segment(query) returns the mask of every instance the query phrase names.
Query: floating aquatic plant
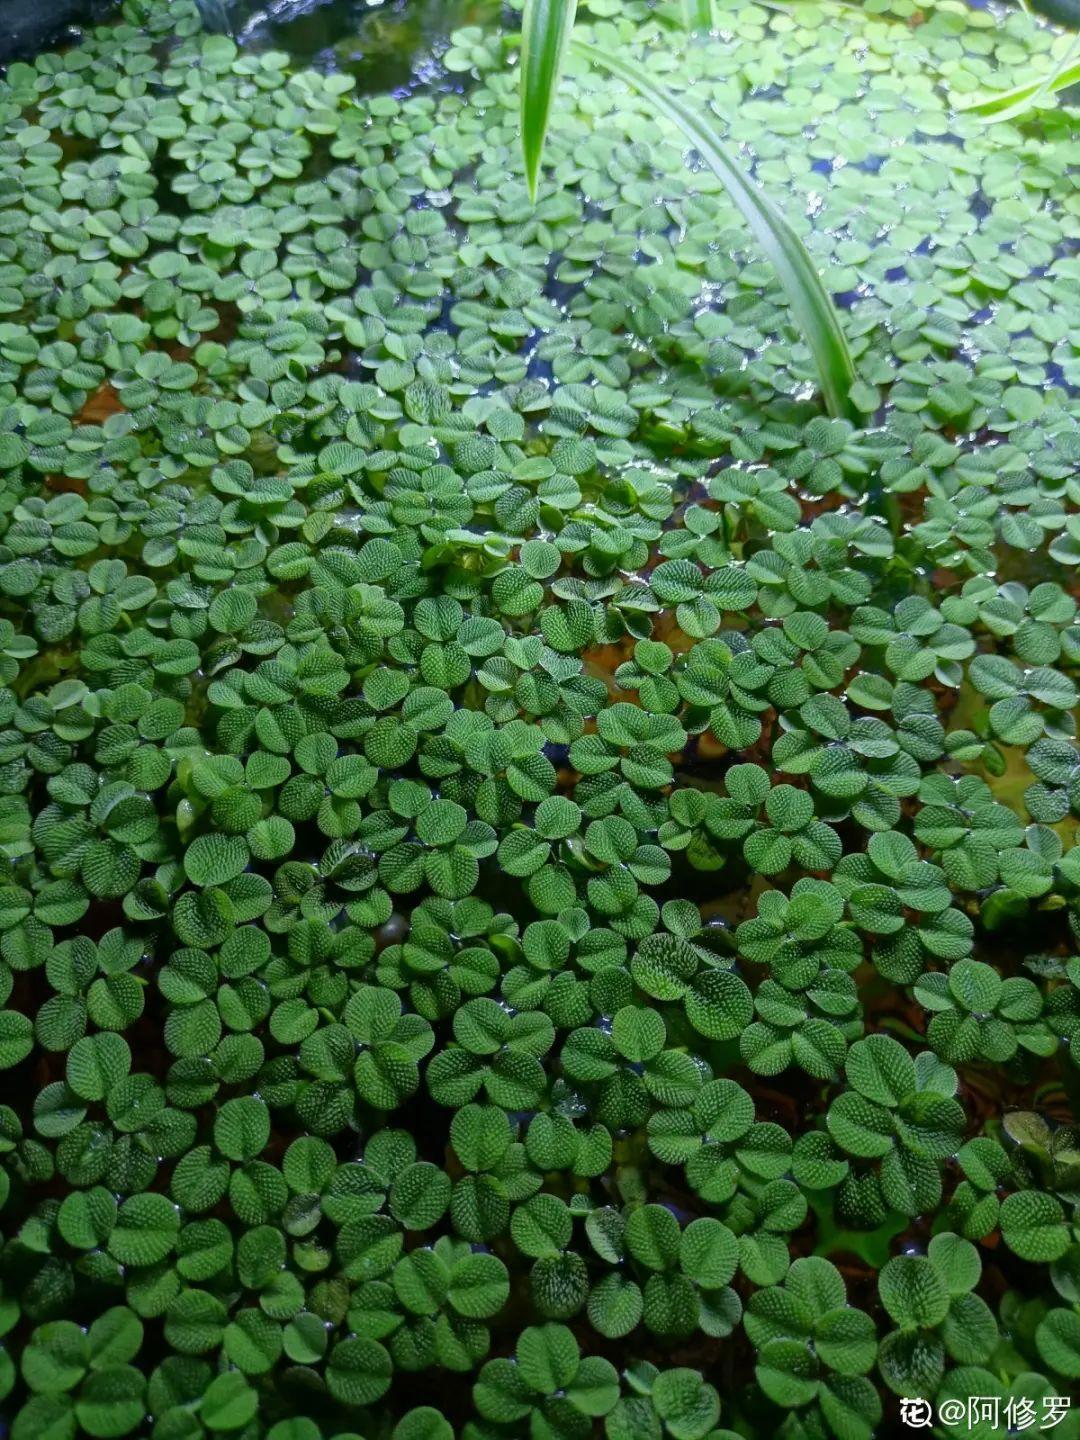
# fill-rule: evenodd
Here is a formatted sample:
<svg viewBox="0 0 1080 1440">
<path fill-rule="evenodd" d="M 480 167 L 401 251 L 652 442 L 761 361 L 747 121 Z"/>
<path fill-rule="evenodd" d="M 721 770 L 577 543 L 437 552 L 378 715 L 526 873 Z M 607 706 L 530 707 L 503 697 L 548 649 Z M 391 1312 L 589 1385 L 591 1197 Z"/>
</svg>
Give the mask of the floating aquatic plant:
<svg viewBox="0 0 1080 1440">
<path fill-rule="evenodd" d="M 958 109 L 974 112 L 991 122 L 1001 122 L 1020 118 L 1053 96 L 1080 83 L 1080 37 L 1077 37 L 1045 75 L 1033 81 L 1025 82 L 1002 92 L 983 95 L 961 95 L 954 98 Z"/>
<path fill-rule="evenodd" d="M 630 84 L 661 117 L 679 129 L 684 139 L 720 179 L 777 272 L 797 322 L 811 350 L 827 408 L 834 415 L 852 417 L 850 391 L 855 378 L 847 343 L 838 315 L 806 249 L 786 220 L 731 156 L 716 128 L 654 79 L 644 67 L 618 53 L 571 40 L 577 0 L 526 0 L 522 23 L 521 132 L 526 170 L 532 195 L 535 200 L 544 145 L 553 104 L 568 47 L 573 43 L 576 53 Z M 710 28 L 712 4 L 686 6 L 685 21 L 689 31 Z"/>
<path fill-rule="evenodd" d="M 853 1440 L 896 1431 L 901 1398 L 962 1407 L 965 1433 L 969 1398 L 1051 1413 L 1080 1377 L 1077 1067 L 1080 1062 L 1080 747 L 1076 737 L 1080 523 L 1075 195 L 1057 113 L 998 128 L 951 109 L 949 94 L 982 90 L 1020 45 L 1049 52 L 1052 38 L 1026 15 L 819 4 L 726 7 L 723 45 L 674 38 L 644 7 L 597 4 L 577 39 L 619 67 L 649 61 L 651 90 L 569 66 L 535 205 L 520 157 L 519 88 L 497 32 L 459 30 L 442 59 L 464 86 L 354 99 L 352 79 L 206 33 L 189 1 L 134 0 L 70 52 L 8 67 L 0 98 L 0 1403 L 13 1440 L 388 1437 L 392 1440 L 722 1440 L 759 1434 Z M 730 117 L 730 145 L 804 226 L 813 267 L 842 299 L 854 374 L 846 417 L 820 414 L 815 363 L 770 265 L 753 261 L 723 167 L 687 167 L 679 127 L 658 124 L 656 99 Z"/>
</svg>

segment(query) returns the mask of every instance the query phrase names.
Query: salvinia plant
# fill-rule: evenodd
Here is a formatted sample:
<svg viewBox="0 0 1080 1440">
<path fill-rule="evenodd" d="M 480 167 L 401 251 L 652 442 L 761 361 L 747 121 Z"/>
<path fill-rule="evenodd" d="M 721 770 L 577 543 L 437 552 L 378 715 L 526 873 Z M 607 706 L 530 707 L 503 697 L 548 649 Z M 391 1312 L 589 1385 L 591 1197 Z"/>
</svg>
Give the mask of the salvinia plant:
<svg viewBox="0 0 1080 1440">
<path fill-rule="evenodd" d="M 719 179 L 775 269 L 798 326 L 812 354 L 821 392 L 830 415 L 852 418 L 850 392 L 855 376 L 847 341 L 835 307 L 807 249 L 785 217 L 732 156 L 713 117 L 651 77 L 647 70 L 635 60 L 593 45 L 573 35 L 578 0 L 525 0 L 522 24 L 521 77 L 521 137 L 527 179 L 534 203 L 538 192 L 545 141 L 560 79 L 568 52 L 602 68 L 638 92 L 654 112 L 680 131 L 685 144 L 698 154 Z M 712 20 L 712 0 L 686 0 L 683 14 L 688 30 L 708 30 Z"/>
<path fill-rule="evenodd" d="M 950 108 L 950 84 L 982 92 L 1028 43 L 1059 51 L 1024 15 L 886 1 L 778 6 L 726 0 L 724 44 L 701 41 L 692 98 L 648 90 L 657 125 L 643 126 L 615 69 L 657 26 L 624 8 L 596 41 L 608 50 L 547 140 L 554 185 L 531 202 L 518 159 L 518 86 L 499 27 L 459 29 L 438 62 L 462 82 L 349 98 L 354 74 L 208 32 L 192 0 L 128 0 L 76 48 L 9 67 L 0 85 L 0 1431 L 21 1440 L 886 1440 L 931 1407 L 934 1440 L 997 1439 L 977 1400 L 1016 1432 L 1079 1440 L 1080 1406 L 1051 1426 L 1080 1380 L 1080 378 L 1076 195 L 1059 105 L 995 127 Z M 679 136 L 754 206 L 761 198 L 711 138 L 735 74 L 755 92 L 743 115 L 771 186 L 809 176 L 822 205 L 814 241 L 858 345 L 857 421 L 829 416 L 792 381 L 807 362 L 766 264 L 739 266 L 737 219 L 720 185 L 677 164 Z M 796 72 L 815 114 L 805 151 L 781 153 L 792 87 L 764 83 Z"/>
</svg>

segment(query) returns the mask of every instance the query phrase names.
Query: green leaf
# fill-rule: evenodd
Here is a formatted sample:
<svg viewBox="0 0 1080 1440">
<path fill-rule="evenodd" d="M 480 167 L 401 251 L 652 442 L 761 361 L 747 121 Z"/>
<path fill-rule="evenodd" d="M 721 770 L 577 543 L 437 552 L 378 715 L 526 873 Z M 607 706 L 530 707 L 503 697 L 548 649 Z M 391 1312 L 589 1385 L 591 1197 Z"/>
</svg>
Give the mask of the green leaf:
<svg viewBox="0 0 1080 1440">
<path fill-rule="evenodd" d="M 846 339 L 835 310 L 806 249 L 786 220 L 731 158 L 712 125 L 648 75 L 644 69 L 632 61 L 581 41 L 574 41 L 575 52 L 623 79 L 679 130 L 720 179 L 775 268 L 802 333 L 812 353 L 827 408 L 832 415 L 857 419 L 850 402 L 850 391 L 855 377 Z"/>
<path fill-rule="evenodd" d="M 248 864 L 249 856 L 248 846 L 242 837 L 216 834 L 200 835 L 189 845 L 184 858 L 185 871 L 192 883 L 201 887 L 220 886 L 242 873 Z"/>
<path fill-rule="evenodd" d="M 525 169 L 531 198 L 535 203 L 545 140 L 576 14 L 576 0 L 525 0 L 522 19 L 520 118 Z"/>
<path fill-rule="evenodd" d="M 892 1258 L 881 1272 L 879 1291 L 882 1303 L 895 1323 L 903 1327 L 914 1326 L 931 1329 L 943 1322 L 949 1310 L 949 1293 L 939 1273 L 927 1257 L 915 1255 L 902 1255 Z"/>
<path fill-rule="evenodd" d="M 214 1119 L 214 1139 L 217 1146 L 226 1157 L 235 1161 L 247 1161 L 259 1154 L 266 1146 L 270 1133 L 270 1117 L 265 1103 L 257 1096 L 241 1096 L 226 1101 Z"/>
<path fill-rule="evenodd" d="M 720 1404 L 716 1389 L 704 1381 L 698 1372 L 687 1368 L 673 1367 L 662 1371 L 657 1375 L 652 1390 L 653 1404 L 667 1431 L 676 1440 L 702 1440 L 715 1426 L 719 1416 Z"/>
<path fill-rule="evenodd" d="M 1056 1197 L 1037 1190 L 1015 1192 L 1005 1197 L 1001 1207 L 1001 1225 L 1003 1238 L 1008 1246 L 1024 1260 L 1039 1262 L 1052 1261 L 1061 1258 L 1068 1246 L 1068 1233 L 1061 1204 Z"/>
<path fill-rule="evenodd" d="M 256 1391 L 248 1385 L 238 1370 L 228 1370 L 213 1379 L 202 1396 L 199 1408 L 199 1415 L 204 1425 L 212 1431 L 227 1431 L 240 1429 L 252 1419 L 258 1409 L 258 1396 Z"/>
<path fill-rule="evenodd" d="M 32 1051 L 34 1030 L 33 1021 L 15 1010 L 0 1010 L 0 1070 L 10 1068 L 18 1064 Z"/>
<path fill-rule="evenodd" d="M 390 1356 L 384 1347 L 376 1341 L 362 1338 L 349 1338 L 338 1342 L 330 1352 L 326 1372 L 327 1383 L 331 1393 L 341 1403 L 352 1406 L 371 1404 L 380 1399 L 389 1387 L 393 1368 Z"/>
<path fill-rule="evenodd" d="M 1079 36 L 1046 74 L 1038 79 L 992 94 L 954 95 L 949 98 L 957 111 L 975 113 L 993 123 L 1018 119 L 1037 107 L 1044 98 L 1069 88 L 1080 81 L 1080 62 L 1074 59 L 1080 49 Z"/>
<path fill-rule="evenodd" d="M 177 1209 L 165 1196 L 155 1193 L 145 1193 L 130 1197 L 119 1207 L 115 1224 L 109 1236 L 108 1245 L 109 1253 L 124 1265 L 147 1266 L 165 1258 L 173 1250 L 180 1224 L 180 1218 Z"/>
<path fill-rule="evenodd" d="M 579 1364 L 579 1349 L 572 1332 L 561 1324 L 547 1324 L 542 1326 L 527 1327 L 519 1337 L 516 1354 L 518 1367 L 527 1385 L 542 1395 L 552 1395 L 569 1386 L 577 1372 Z"/>
<path fill-rule="evenodd" d="M 683 0 L 683 23 L 688 32 L 712 30 L 714 24 L 714 18 L 712 0 Z"/>
<path fill-rule="evenodd" d="M 1053 1370 L 1069 1379 L 1080 1379 L 1080 1317 L 1072 1310 L 1057 1308 L 1050 1311 L 1040 1323 L 1036 1332 L 1036 1341 L 1041 1357 Z"/>
</svg>

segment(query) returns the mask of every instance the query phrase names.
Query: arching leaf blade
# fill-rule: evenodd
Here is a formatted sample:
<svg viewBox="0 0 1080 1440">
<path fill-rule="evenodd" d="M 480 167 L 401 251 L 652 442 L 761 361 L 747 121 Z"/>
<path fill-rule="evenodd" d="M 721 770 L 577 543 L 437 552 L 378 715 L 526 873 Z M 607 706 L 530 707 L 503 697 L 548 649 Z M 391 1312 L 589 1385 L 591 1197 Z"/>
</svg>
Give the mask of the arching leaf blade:
<svg viewBox="0 0 1080 1440">
<path fill-rule="evenodd" d="M 1056 66 L 1041 78 L 1000 93 L 950 97 L 956 111 L 980 116 L 990 123 L 1017 119 L 1035 107 L 1043 98 L 1060 92 L 1080 82 L 1080 60 L 1076 59 L 1080 49 L 1080 37 L 1077 37 Z"/>
<path fill-rule="evenodd" d="M 686 30 L 691 33 L 711 31 L 714 24 L 714 17 L 713 0 L 682 0 L 683 23 Z"/>
<path fill-rule="evenodd" d="M 576 13 L 576 0 L 525 0 L 522 22 L 520 120 L 526 176 L 531 198 L 535 202 L 544 147 L 552 107 L 563 67 Z"/>
<path fill-rule="evenodd" d="M 620 56 L 609 54 L 581 40 L 573 41 L 574 51 L 627 82 L 678 128 L 722 182 L 777 271 L 799 327 L 812 352 L 826 406 L 832 415 L 856 419 L 849 397 L 855 376 L 850 354 L 838 315 L 805 247 L 783 215 L 736 164 L 707 118 L 691 109 L 665 87 L 655 82 L 641 66 Z"/>
</svg>

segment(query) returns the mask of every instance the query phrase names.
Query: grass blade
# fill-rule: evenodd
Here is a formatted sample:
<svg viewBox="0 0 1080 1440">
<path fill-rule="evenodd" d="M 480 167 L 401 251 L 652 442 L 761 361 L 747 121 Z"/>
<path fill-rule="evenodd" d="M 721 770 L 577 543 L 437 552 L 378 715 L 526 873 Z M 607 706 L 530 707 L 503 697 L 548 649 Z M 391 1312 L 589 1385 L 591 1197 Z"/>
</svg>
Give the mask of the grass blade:
<svg viewBox="0 0 1080 1440">
<path fill-rule="evenodd" d="M 1034 107 L 1045 96 L 1062 91 L 1080 82 L 1080 62 L 1075 58 L 1080 51 L 1080 35 L 1054 68 L 1039 80 L 1015 87 L 1007 91 L 988 95 L 950 97 L 955 110 L 981 116 L 991 123 L 1015 119 Z"/>
<path fill-rule="evenodd" d="M 832 415 L 856 419 L 849 392 L 855 377 L 849 350 L 836 310 L 803 243 L 779 211 L 736 164 L 707 118 L 692 110 L 633 61 L 600 50 L 584 42 L 574 41 L 574 51 L 627 82 L 658 112 L 674 123 L 722 182 L 764 251 L 775 267 L 799 327 L 812 352 L 825 404 Z"/>
<path fill-rule="evenodd" d="M 561 74 L 576 12 L 576 0 L 525 0 L 522 22 L 521 83 L 521 130 L 526 176 L 531 198 L 535 202 L 544 146 L 553 102 Z"/>
<path fill-rule="evenodd" d="M 714 16 L 712 0 L 682 0 L 683 18 L 684 27 L 689 32 L 710 31 L 714 24 Z"/>
</svg>

